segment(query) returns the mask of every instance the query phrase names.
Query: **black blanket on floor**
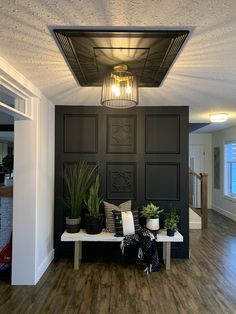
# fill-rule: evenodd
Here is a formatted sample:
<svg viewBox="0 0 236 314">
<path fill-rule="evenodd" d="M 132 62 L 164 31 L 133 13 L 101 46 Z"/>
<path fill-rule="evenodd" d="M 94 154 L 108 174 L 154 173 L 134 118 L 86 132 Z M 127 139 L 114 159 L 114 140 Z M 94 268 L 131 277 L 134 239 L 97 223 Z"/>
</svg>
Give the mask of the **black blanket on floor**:
<svg viewBox="0 0 236 314">
<path fill-rule="evenodd" d="M 140 228 L 140 229 L 136 234 L 128 236 L 125 236 L 121 244 L 122 253 L 124 254 L 125 248 L 126 247 L 132 245 L 138 241 L 139 245 L 138 258 L 146 264 L 146 267 L 144 271 L 148 273 L 158 271 L 160 268 L 160 264 L 157 247 L 156 243 L 156 239 L 157 233 L 151 232 L 148 229 L 144 228 Z"/>
</svg>

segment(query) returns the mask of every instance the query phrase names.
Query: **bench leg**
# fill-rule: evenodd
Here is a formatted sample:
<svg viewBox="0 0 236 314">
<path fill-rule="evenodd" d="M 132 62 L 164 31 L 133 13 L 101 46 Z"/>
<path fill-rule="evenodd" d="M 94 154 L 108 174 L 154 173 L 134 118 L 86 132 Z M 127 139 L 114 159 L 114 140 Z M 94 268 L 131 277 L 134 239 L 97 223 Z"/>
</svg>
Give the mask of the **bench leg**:
<svg viewBox="0 0 236 314">
<path fill-rule="evenodd" d="M 81 264 L 82 254 L 82 242 L 80 241 L 76 241 L 74 245 L 74 270 L 79 270 L 80 262 Z"/>
<path fill-rule="evenodd" d="M 163 242 L 163 260 L 166 265 L 166 244 L 167 243 Z"/>
<path fill-rule="evenodd" d="M 171 255 L 171 243 L 169 242 L 163 242 L 163 258 L 166 268 L 166 270 L 169 270 L 170 269 Z"/>
</svg>

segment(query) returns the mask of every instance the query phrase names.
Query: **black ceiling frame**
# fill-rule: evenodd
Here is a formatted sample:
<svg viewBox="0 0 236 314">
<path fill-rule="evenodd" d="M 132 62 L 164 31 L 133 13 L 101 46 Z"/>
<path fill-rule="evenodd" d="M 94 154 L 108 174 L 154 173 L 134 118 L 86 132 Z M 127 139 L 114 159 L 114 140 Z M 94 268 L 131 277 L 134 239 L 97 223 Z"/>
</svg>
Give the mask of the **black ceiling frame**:
<svg viewBox="0 0 236 314">
<path fill-rule="evenodd" d="M 87 40 L 95 38 L 138 38 L 143 39 L 143 38 L 156 40 L 161 39 L 168 41 L 164 44 L 169 47 L 165 50 L 157 51 L 158 56 L 162 54 L 164 55 L 160 63 L 153 66 L 153 72 L 152 69 L 153 58 L 149 63 L 149 67 L 146 67 L 150 53 L 147 54 L 142 70 L 138 69 L 139 87 L 157 87 L 161 86 L 169 71 L 180 52 L 183 48 L 190 36 L 191 28 L 182 30 L 172 29 L 163 30 L 145 29 L 140 29 L 126 30 L 122 28 L 120 29 L 112 29 L 108 30 L 104 29 L 74 28 L 75 29 L 55 27 L 50 29 L 62 53 L 74 76 L 80 86 L 101 86 L 104 74 L 103 72 L 99 73 L 99 66 L 96 59 L 92 61 L 91 54 L 85 57 L 80 60 L 72 41 L 77 37 L 82 39 L 84 38 Z M 103 45 L 90 47 L 90 51 L 96 49 L 119 49 L 117 48 L 127 49 L 127 47 L 106 47 Z M 128 49 L 144 50 L 151 49 L 150 47 L 129 47 Z M 96 77 L 97 80 L 91 81 L 91 77 Z M 86 71 L 86 66 L 90 70 Z M 91 45 L 94 43 L 91 40 Z M 95 55 L 93 51 L 94 59 Z"/>
</svg>

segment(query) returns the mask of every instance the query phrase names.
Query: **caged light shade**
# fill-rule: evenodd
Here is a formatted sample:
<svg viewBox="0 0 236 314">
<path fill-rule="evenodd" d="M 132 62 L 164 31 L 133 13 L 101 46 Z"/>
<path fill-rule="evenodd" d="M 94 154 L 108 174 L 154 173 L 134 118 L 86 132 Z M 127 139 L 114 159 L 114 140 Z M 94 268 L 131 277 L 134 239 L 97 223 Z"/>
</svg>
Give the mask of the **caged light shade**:
<svg viewBox="0 0 236 314">
<path fill-rule="evenodd" d="M 121 65 L 117 65 L 113 67 L 113 71 L 105 76 L 103 81 L 101 99 L 101 104 L 107 107 L 114 108 L 129 108 L 138 105 L 138 92 L 137 79 L 132 73 L 128 71 L 128 66 L 123 64 Z"/>
</svg>

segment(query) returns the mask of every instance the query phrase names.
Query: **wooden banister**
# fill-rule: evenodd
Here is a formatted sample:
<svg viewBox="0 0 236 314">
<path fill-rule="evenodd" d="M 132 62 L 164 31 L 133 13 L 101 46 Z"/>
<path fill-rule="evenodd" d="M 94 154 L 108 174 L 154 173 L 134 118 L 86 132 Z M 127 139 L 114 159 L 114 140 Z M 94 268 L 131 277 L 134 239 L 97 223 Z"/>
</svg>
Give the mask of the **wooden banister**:
<svg viewBox="0 0 236 314">
<path fill-rule="evenodd" d="M 197 174 L 195 171 L 190 168 L 189 169 L 189 173 L 193 175 L 199 179 L 200 181 L 201 179 L 201 175 Z"/>
<path fill-rule="evenodd" d="M 201 173 L 201 201 L 202 219 L 202 229 L 206 229 L 208 226 L 208 206 L 207 195 L 208 189 L 207 184 L 208 174 L 206 173 Z"/>
<path fill-rule="evenodd" d="M 206 173 L 197 174 L 195 171 L 189 168 L 189 207 L 201 217 L 202 227 L 202 229 L 206 229 L 208 224 L 208 216 L 207 195 L 208 191 L 207 182 L 208 174 Z"/>
</svg>

